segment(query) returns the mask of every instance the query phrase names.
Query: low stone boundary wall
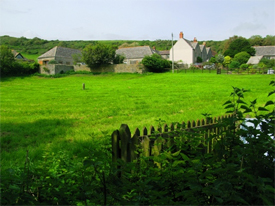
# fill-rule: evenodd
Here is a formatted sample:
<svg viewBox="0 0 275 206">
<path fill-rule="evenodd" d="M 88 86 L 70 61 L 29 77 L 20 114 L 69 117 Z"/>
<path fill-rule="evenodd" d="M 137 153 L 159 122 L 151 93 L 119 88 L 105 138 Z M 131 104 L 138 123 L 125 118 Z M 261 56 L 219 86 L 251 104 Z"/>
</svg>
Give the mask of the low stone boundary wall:
<svg viewBox="0 0 275 206">
<path fill-rule="evenodd" d="M 59 64 L 50 64 L 46 65 L 40 65 L 40 73 L 43 74 L 49 75 L 53 75 L 61 73 L 64 73 L 71 70 L 74 70 L 74 66 Z"/>
<path fill-rule="evenodd" d="M 103 73 L 106 72 L 123 73 L 143 73 L 147 71 L 143 65 L 136 64 L 132 65 L 122 64 L 113 64 L 111 65 L 104 65 L 97 68 L 92 68 L 90 71 L 90 68 L 88 66 L 84 65 L 78 65 L 74 66 L 74 70 L 77 71 L 87 71 Z"/>
</svg>

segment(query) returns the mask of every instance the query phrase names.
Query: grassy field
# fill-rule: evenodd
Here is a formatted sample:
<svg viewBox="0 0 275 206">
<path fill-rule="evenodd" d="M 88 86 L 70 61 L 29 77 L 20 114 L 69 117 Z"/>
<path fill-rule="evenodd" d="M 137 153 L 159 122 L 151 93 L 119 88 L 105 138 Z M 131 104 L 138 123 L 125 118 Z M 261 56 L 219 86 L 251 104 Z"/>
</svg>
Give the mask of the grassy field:
<svg viewBox="0 0 275 206">
<path fill-rule="evenodd" d="M 213 117 L 223 115 L 225 111 L 222 105 L 229 97 L 233 86 L 252 90 L 244 98 L 251 101 L 257 98 L 260 106 L 264 104 L 271 89 L 269 82 L 274 79 L 274 75 L 220 75 L 205 73 L 181 73 L 175 74 L 165 73 L 163 74 L 112 74 L 90 75 L 73 75 L 60 78 L 45 78 L 36 76 L 30 77 L 2 78 L 0 86 L 1 108 L 1 158 L 2 168 L 10 167 L 24 163 L 26 153 L 28 149 L 30 158 L 34 161 L 41 158 L 44 151 L 55 152 L 66 150 L 76 159 L 85 155 L 85 147 L 91 145 L 96 141 L 103 141 L 110 138 L 111 133 L 123 123 L 128 124 L 132 132 L 137 127 L 141 129 L 145 126 L 157 125 L 156 120 L 161 119 L 168 123 L 199 119 L 203 118 L 202 113 L 211 113 Z M 87 89 L 81 89 L 84 82 Z"/>
<path fill-rule="evenodd" d="M 33 61 L 38 62 L 38 56 L 39 58 L 40 54 L 33 54 L 21 53 L 24 57 L 30 60 L 35 60 Z"/>
</svg>

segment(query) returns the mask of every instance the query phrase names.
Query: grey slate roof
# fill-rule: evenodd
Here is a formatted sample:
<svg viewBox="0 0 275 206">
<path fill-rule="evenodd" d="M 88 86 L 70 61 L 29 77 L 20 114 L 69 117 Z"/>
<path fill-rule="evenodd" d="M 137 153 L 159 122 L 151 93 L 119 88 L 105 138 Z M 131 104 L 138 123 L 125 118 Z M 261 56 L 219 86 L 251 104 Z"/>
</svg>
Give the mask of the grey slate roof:
<svg viewBox="0 0 275 206">
<path fill-rule="evenodd" d="M 57 47 L 55 47 L 38 57 L 38 59 L 44 58 L 55 57 L 67 57 L 72 58 L 72 55 L 75 54 L 80 54 L 81 56 L 81 52 L 80 50 L 68 48 L 56 46 Z"/>
<path fill-rule="evenodd" d="M 263 57 L 264 56 L 251 56 L 248 61 L 247 64 L 251 64 L 254 65 L 258 64 Z"/>
<path fill-rule="evenodd" d="M 116 54 L 123 55 L 124 55 L 126 59 L 138 59 L 146 57 L 144 56 L 149 56 L 155 53 L 159 53 L 155 50 L 154 50 L 148 46 L 138 46 L 140 47 L 135 47 L 121 48 L 116 50 Z"/>
<path fill-rule="evenodd" d="M 275 56 L 275 46 L 256 46 L 254 47 L 256 51 L 255 56 Z"/>
<path fill-rule="evenodd" d="M 190 46 L 191 45 L 193 49 L 195 49 L 198 43 L 199 42 L 190 42 Z"/>
<path fill-rule="evenodd" d="M 202 52 L 204 47 L 206 46 L 202 45 L 199 45 L 201 52 Z"/>
</svg>

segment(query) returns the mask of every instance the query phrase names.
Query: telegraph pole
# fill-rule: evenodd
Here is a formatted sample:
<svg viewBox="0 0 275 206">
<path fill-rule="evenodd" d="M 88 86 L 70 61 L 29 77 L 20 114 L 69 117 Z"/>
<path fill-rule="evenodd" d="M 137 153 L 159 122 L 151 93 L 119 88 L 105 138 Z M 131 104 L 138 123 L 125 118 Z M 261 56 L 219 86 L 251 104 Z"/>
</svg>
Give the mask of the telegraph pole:
<svg viewBox="0 0 275 206">
<path fill-rule="evenodd" d="M 174 54 L 173 41 L 173 32 L 172 34 L 172 73 L 174 73 Z"/>
</svg>

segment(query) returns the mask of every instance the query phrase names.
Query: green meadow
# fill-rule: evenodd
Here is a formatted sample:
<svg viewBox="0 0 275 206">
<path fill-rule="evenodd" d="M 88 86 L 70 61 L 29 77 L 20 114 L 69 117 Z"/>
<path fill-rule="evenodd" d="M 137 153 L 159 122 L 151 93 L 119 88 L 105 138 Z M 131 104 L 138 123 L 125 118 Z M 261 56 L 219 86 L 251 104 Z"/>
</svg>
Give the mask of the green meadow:
<svg viewBox="0 0 275 206">
<path fill-rule="evenodd" d="M 15 166 L 24 165 L 27 149 L 32 162 L 42 158 L 43 153 L 48 152 L 68 151 L 73 159 L 79 160 L 87 152 L 84 148 L 102 141 L 110 141 L 110 136 L 113 131 L 119 128 L 122 123 L 128 124 L 132 133 L 136 127 L 140 128 L 154 126 L 158 124 L 157 120 L 161 119 L 168 123 L 202 119 L 202 113 L 210 113 L 214 117 L 226 114 L 222 104 L 230 98 L 232 86 L 252 90 L 246 94 L 245 100 L 251 101 L 257 98 L 258 106 L 263 106 L 268 99 L 267 95 L 271 90 L 269 83 L 274 79 L 274 75 L 221 75 L 206 73 L 171 73 L 149 74 L 78 74 L 56 78 L 48 78 L 36 76 L 24 77 L 2 78 L 0 83 L 1 138 L 1 157 L 2 169 Z M 81 89 L 84 82 L 86 89 Z"/>
</svg>

